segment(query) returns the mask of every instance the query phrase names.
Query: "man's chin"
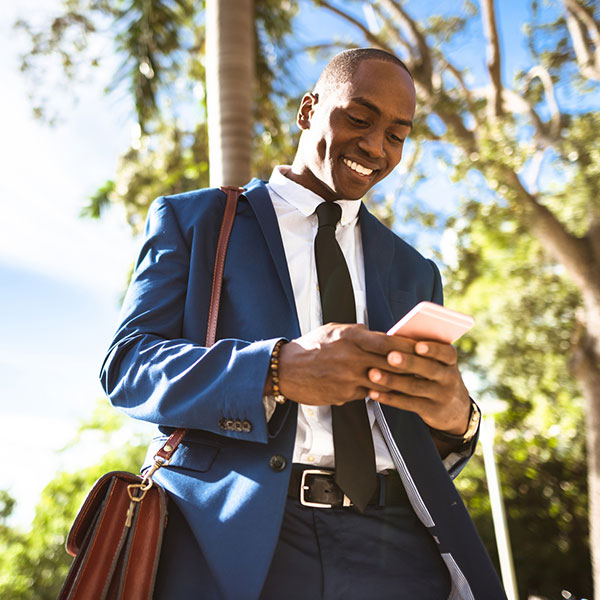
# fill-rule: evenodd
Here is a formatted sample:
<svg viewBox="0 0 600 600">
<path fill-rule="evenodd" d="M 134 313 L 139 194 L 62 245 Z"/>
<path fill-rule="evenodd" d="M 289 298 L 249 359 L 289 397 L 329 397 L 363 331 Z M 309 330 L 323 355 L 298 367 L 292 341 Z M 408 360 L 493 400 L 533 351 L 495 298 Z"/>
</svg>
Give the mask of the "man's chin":
<svg viewBox="0 0 600 600">
<path fill-rule="evenodd" d="M 369 190 L 373 188 L 380 179 L 380 171 L 374 171 L 369 175 L 363 175 L 352 169 L 342 161 L 339 169 L 335 174 L 335 178 L 336 190 L 342 195 L 340 199 L 356 200 L 360 200 L 366 195 Z"/>
<path fill-rule="evenodd" d="M 378 182 L 371 180 L 366 181 L 348 182 L 343 182 L 339 181 L 336 187 L 336 194 L 338 199 L 349 200 L 361 200 L 374 186 Z"/>
</svg>

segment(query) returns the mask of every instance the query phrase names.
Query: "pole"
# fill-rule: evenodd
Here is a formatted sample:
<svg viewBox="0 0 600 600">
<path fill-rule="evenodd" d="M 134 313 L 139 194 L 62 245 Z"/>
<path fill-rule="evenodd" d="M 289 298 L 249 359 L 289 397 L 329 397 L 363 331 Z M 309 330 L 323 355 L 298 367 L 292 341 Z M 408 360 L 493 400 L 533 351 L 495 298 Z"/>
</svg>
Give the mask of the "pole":
<svg viewBox="0 0 600 600">
<path fill-rule="evenodd" d="M 518 600 L 518 592 L 504 505 L 494 451 L 495 422 L 493 414 L 483 417 L 480 437 L 482 445 L 485 470 L 491 504 L 491 508 L 503 584 L 509 600 Z"/>
</svg>

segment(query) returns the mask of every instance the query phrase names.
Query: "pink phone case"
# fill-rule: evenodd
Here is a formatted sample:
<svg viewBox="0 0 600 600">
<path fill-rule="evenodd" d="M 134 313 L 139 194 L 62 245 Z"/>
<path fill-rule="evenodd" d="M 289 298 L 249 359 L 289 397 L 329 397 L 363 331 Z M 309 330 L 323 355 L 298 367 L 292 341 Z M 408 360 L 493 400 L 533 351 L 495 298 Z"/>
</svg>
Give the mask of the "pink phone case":
<svg viewBox="0 0 600 600">
<path fill-rule="evenodd" d="M 452 310 L 431 302 L 424 301 L 418 304 L 388 331 L 389 335 L 399 335 L 416 340 L 431 340 L 446 343 L 453 343 L 474 325 L 474 320 L 471 316 Z"/>
</svg>

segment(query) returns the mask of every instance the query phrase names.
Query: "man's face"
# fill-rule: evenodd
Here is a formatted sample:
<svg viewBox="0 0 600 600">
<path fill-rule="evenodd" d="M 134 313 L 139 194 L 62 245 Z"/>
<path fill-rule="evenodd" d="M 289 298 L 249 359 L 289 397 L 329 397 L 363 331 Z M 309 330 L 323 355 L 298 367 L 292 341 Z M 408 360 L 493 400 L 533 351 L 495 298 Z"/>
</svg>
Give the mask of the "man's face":
<svg viewBox="0 0 600 600">
<path fill-rule="evenodd" d="M 403 68 L 393 63 L 377 60 L 366 60 L 361 63 L 352 80 L 334 90 L 326 92 L 317 98 L 310 93 L 304 96 L 297 121 L 303 132 L 290 177 L 329 201 L 341 199 L 360 199 L 378 182 L 387 176 L 400 161 L 404 142 L 411 129 L 415 106 L 415 91 L 411 78 Z"/>
</svg>

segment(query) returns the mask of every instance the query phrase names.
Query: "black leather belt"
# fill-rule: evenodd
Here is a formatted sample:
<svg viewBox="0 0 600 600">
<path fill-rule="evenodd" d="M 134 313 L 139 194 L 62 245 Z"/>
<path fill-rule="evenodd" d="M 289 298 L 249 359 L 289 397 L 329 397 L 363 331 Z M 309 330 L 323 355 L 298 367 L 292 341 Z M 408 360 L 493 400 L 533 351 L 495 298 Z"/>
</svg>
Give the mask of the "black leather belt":
<svg viewBox="0 0 600 600">
<path fill-rule="evenodd" d="M 305 506 L 316 508 L 332 508 L 353 506 L 351 502 L 334 481 L 335 474 L 334 470 L 319 468 L 308 468 L 304 465 L 293 465 L 288 490 L 288 497 L 297 499 Z M 377 489 L 368 504 L 380 506 L 408 504 L 408 498 L 404 487 L 396 471 L 385 474 L 379 473 Z"/>
</svg>

